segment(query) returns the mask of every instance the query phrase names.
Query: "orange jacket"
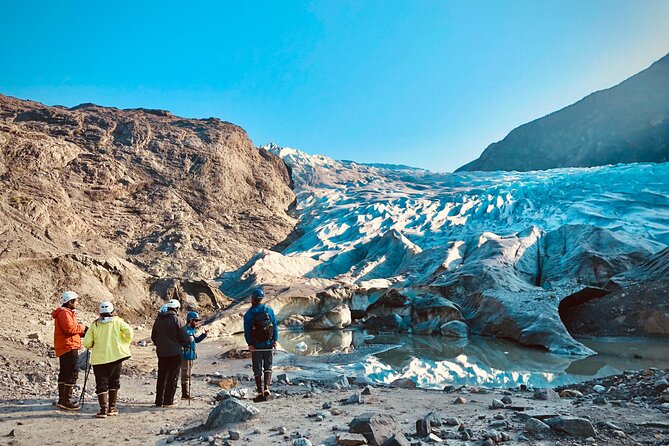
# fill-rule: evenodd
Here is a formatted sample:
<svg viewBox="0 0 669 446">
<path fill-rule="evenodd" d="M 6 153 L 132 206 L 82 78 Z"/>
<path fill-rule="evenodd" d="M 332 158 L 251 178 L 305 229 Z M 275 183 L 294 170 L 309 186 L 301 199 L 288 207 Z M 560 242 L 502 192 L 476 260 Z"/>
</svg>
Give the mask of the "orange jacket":
<svg viewBox="0 0 669 446">
<path fill-rule="evenodd" d="M 60 356 L 72 350 L 79 350 L 81 347 L 81 336 L 84 332 L 85 326 L 77 322 L 76 315 L 74 311 L 68 308 L 60 307 L 52 311 L 51 315 L 55 322 L 54 333 L 54 344 L 56 356 Z"/>
</svg>

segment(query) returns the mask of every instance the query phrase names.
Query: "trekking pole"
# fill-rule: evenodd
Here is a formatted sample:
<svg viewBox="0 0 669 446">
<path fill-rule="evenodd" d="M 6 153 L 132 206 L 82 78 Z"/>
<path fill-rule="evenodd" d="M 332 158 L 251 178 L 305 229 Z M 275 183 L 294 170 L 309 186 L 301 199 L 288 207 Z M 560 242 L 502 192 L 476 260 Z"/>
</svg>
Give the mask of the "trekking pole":
<svg viewBox="0 0 669 446">
<path fill-rule="evenodd" d="M 190 406 L 192 396 L 191 377 L 191 373 L 192 371 L 189 367 L 188 382 L 188 405 Z"/>
<path fill-rule="evenodd" d="M 87 382 L 88 377 L 90 372 L 90 359 L 89 350 L 86 350 L 86 367 L 84 381 L 81 394 L 80 397 L 80 407 L 82 408 L 84 407 L 85 397 L 85 393 Z"/>
</svg>

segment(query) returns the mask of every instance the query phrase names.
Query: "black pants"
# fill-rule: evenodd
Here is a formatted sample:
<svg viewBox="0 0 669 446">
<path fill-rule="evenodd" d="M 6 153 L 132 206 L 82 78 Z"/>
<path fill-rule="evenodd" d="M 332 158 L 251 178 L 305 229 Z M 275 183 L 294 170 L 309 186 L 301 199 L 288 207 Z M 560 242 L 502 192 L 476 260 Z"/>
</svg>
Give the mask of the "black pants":
<svg viewBox="0 0 669 446">
<path fill-rule="evenodd" d="M 182 358 L 182 354 L 176 356 L 162 357 L 158 357 L 158 375 L 157 379 L 155 404 L 158 406 L 173 404 L 179 376 Z"/>
<path fill-rule="evenodd" d="M 273 355 L 273 351 L 256 351 L 252 353 L 252 367 L 254 376 L 261 376 L 264 371 L 272 371 Z"/>
<path fill-rule="evenodd" d="M 77 363 L 79 354 L 78 350 L 74 349 L 69 351 L 65 353 L 59 357 L 60 368 L 58 376 L 58 383 L 64 383 L 73 385 L 76 384 L 78 377 Z"/>
<path fill-rule="evenodd" d="M 93 365 L 96 382 L 96 394 L 107 392 L 109 390 L 118 390 L 120 387 L 120 377 L 123 359 L 114 362 L 98 365 Z"/>
</svg>

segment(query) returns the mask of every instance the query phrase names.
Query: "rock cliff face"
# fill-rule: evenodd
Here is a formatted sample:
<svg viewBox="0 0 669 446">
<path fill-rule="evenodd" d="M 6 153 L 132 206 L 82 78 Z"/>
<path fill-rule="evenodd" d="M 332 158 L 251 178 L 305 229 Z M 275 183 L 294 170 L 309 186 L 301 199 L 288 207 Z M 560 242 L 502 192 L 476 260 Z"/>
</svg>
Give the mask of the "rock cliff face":
<svg viewBox="0 0 669 446">
<path fill-rule="evenodd" d="M 71 108 L 53 107 L 0 95 L 0 265 L 7 271 L 16 271 L 10 266 L 31 259 L 52 259 L 73 255 L 75 259 L 88 258 L 98 266 L 122 264 L 116 281 L 143 284 L 139 288 L 148 296 L 151 277 L 210 279 L 223 272 L 241 265 L 260 249 L 270 248 L 284 240 L 294 227 L 295 220 L 286 213 L 294 199 L 288 171 L 280 159 L 264 150 L 257 150 L 241 127 L 215 119 L 184 119 L 162 110 L 122 110 L 86 104 Z M 50 286 L 31 287 L 19 278 L 4 277 L 26 292 L 34 293 L 55 303 L 54 294 L 64 286 L 77 287 L 81 261 L 70 261 L 74 269 L 53 276 Z M 99 296 L 115 289 L 99 275 Z M 92 295 L 96 287 L 87 287 Z"/>
<path fill-rule="evenodd" d="M 457 171 L 487 171 L 506 170 L 527 171 L 566 167 L 585 167 L 621 163 L 669 161 L 669 54 L 645 70 L 612 88 L 594 93 L 568 107 L 514 129 L 501 141 L 491 144 L 479 158 L 462 167 Z"/>
</svg>

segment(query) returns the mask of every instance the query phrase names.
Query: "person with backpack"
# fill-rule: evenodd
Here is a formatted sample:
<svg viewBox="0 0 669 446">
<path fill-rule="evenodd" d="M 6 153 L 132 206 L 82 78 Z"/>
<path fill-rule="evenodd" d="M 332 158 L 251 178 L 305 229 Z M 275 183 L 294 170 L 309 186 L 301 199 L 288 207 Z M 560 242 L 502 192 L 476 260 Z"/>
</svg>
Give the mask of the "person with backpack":
<svg viewBox="0 0 669 446">
<path fill-rule="evenodd" d="M 56 355 L 59 359 L 58 390 L 58 398 L 57 407 L 62 410 L 75 411 L 81 410 L 78 402 L 72 400 L 72 395 L 78 376 L 77 364 L 81 345 L 81 336 L 85 334 L 87 329 L 85 325 L 78 323 L 76 315 L 76 309 L 79 300 L 76 291 L 64 291 L 60 297 L 61 306 L 54 310 L 51 314 L 54 321 L 54 346 Z"/>
<path fill-rule="evenodd" d="M 201 319 L 200 318 L 198 313 L 194 311 L 188 311 L 186 319 L 186 325 L 185 330 L 192 340 L 189 347 L 184 347 L 181 368 L 181 379 L 182 399 L 190 399 L 190 380 L 194 361 L 197 357 L 196 350 L 196 344 L 202 341 L 207 336 L 207 332 L 205 329 L 200 335 L 196 336 L 197 328 Z"/>
<path fill-rule="evenodd" d="M 272 376 L 273 349 L 275 349 L 278 338 L 278 327 L 275 315 L 272 308 L 262 303 L 265 294 L 261 288 L 255 288 L 251 294 L 251 299 L 252 307 L 244 314 L 244 331 L 245 339 L 249 349 L 252 353 L 252 367 L 254 375 L 258 398 L 271 396 L 269 388 Z"/>
<path fill-rule="evenodd" d="M 91 349 L 91 358 L 90 362 L 93 368 L 96 382 L 96 389 L 100 410 L 95 417 L 104 418 L 118 414 L 118 410 L 116 405 L 120 383 L 121 370 L 123 361 L 131 357 L 130 348 L 133 337 L 133 332 L 131 328 L 122 318 L 112 315 L 114 308 L 113 303 L 105 301 L 99 304 L 99 317 L 91 326 L 84 337 L 83 342 L 84 348 Z"/>
<path fill-rule="evenodd" d="M 158 372 L 156 388 L 155 406 L 160 407 L 175 407 L 174 398 L 176 391 L 184 347 L 189 347 L 192 340 L 185 330 L 184 321 L 178 315 L 180 304 L 178 300 L 172 299 L 166 303 L 167 311 L 159 313 L 152 328 L 151 340 L 155 346 L 158 359 Z"/>
</svg>

